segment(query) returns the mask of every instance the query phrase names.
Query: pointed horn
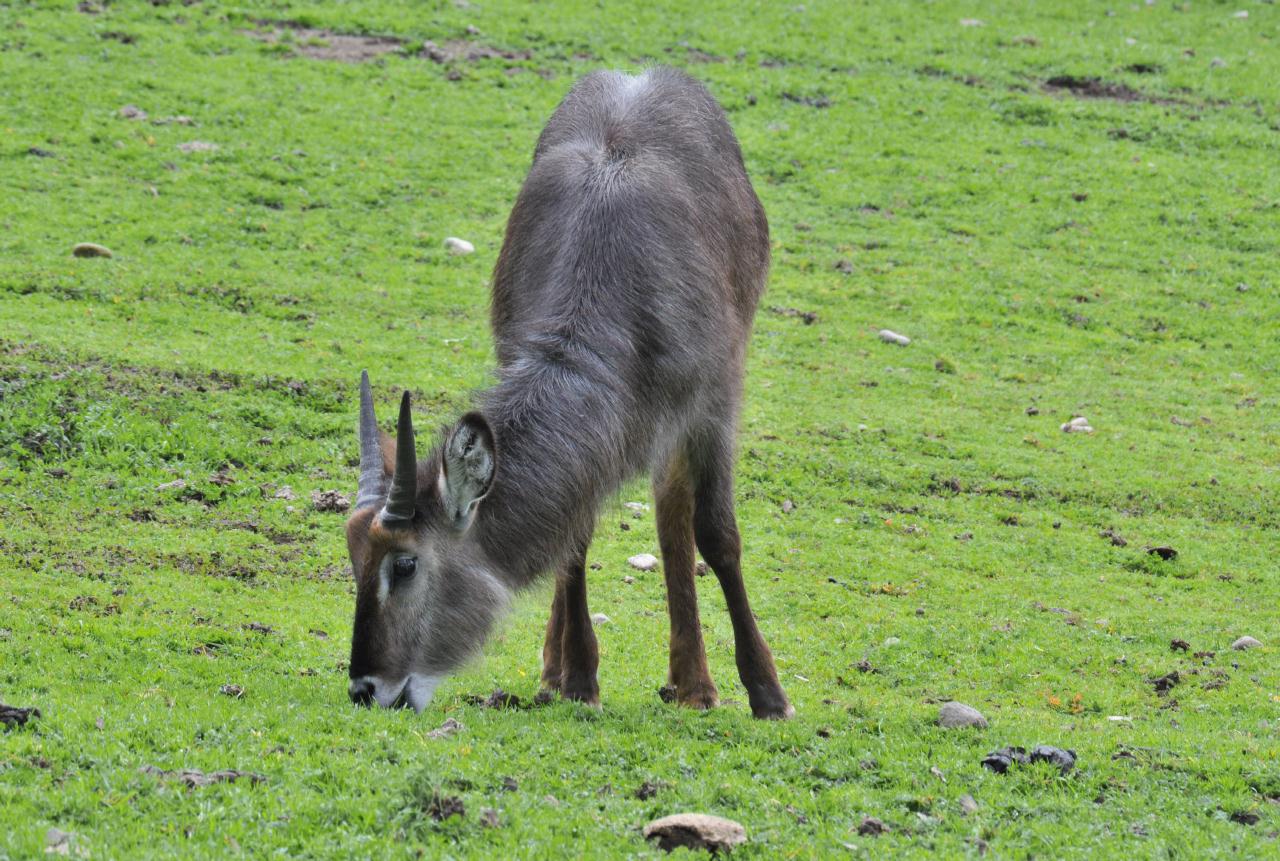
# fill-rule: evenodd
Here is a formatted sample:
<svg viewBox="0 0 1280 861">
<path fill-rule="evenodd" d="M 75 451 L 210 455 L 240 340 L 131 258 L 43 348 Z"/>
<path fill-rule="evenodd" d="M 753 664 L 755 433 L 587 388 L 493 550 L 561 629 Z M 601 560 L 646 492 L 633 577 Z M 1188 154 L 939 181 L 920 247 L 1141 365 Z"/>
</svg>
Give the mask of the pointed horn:
<svg viewBox="0 0 1280 861">
<path fill-rule="evenodd" d="M 410 405 L 410 393 L 405 391 L 402 398 L 397 430 L 396 464 L 382 517 L 384 523 L 408 522 L 412 520 L 415 513 L 417 464 Z"/>
<path fill-rule="evenodd" d="M 379 440 L 379 431 L 373 405 L 372 394 L 367 371 L 362 371 L 360 386 L 359 436 L 360 440 L 360 469 L 357 498 L 355 506 L 357 509 L 374 505 L 381 501 L 387 491 Z"/>
</svg>

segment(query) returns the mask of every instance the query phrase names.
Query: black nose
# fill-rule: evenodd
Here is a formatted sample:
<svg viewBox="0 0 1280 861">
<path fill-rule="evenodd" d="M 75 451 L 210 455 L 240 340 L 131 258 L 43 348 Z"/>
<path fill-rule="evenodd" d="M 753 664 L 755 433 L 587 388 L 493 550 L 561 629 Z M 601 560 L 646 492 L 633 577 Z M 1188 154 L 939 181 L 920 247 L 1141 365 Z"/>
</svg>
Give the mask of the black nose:
<svg viewBox="0 0 1280 861">
<path fill-rule="evenodd" d="M 370 681 L 366 679 L 356 679 L 351 682 L 349 686 L 349 696 L 353 703 L 362 706 L 369 706 L 373 700 L 374 684 Z"/>
</svg>

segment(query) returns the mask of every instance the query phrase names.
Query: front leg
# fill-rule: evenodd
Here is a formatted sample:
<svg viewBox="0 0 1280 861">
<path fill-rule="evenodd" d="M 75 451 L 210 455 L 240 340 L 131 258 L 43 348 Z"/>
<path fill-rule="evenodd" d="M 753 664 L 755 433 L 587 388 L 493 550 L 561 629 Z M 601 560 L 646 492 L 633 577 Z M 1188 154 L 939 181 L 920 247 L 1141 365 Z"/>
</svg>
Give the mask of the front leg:
<svg viewBox="0 0 1280 861">
<path fill-rule="evenodd" d="M 563 589 L 562 627 L 560 665 L 560 691 L 564 698 L 599 707 L 599 690 L 597 678 L 598 660 L 598 648 L 587 603 L 586 588 L 585 545 L 568 563 L 557 582 L 557 596 Z"/>
<path fill-rule="evenodd" d="M 562 668 L 561 663 L 564 622 L 564 593 L 563 580 L 557 576 L 554 595 L 549 615 L 543 649 L 543 666 L 541 676 L 541 687 L 543 692 L 550 694 L 560 691 L 562 686 Z"/>
</svg>

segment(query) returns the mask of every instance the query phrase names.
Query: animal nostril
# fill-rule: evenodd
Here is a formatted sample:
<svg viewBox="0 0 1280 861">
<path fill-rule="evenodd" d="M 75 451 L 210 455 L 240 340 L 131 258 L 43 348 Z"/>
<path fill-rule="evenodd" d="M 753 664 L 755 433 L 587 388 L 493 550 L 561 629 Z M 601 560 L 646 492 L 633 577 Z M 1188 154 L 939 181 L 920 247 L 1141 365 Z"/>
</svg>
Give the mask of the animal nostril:
<svg viewBox="0 0 1280 861">
<path fill-rule="evenodd" d="M 373 700 L 374 684 L 370 681 L 366 679 L 358 679 L 350 681 L 349 690 L 349 696 L 353 703 L 362 706 L 369 706 Z"/>
</svg>

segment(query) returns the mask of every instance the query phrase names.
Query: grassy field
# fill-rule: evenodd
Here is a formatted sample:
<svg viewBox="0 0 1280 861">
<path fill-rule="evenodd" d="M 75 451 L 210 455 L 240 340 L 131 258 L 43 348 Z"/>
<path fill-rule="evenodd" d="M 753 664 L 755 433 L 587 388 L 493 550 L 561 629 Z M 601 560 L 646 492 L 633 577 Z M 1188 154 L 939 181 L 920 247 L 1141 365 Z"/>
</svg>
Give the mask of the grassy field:
<svg viewBox="0 0 1280 861">
<path fill-rule="evenodd" d="M 0 733 L 0 859 L 41 856 L 52 826 L 88 857 L 656 857 L 638 829 L 653 817 L 693 809 L 741 820 L 750 838 L 734 857 L 930 856 L 1259 858 L 1280 856 L 1280 395 L 1280 7 L 1260 2 L 991 4 L 783 2 L 744 12 L 738 4 L 598 3 L 88 3 L 0 4 L 0 702 L 40 708 L 41 718 Z M 748 586 L 798 716 L 787 724 L 752 722 L 733 668 L 730 624 L 712 580 L 700 581 L 709 658 L 726 706 L 705 715 L 662 704 L 667 625 L 661 576 L 629 571 L 629 554 L 658 551 L 652 522 L 620 504 L 649 497 L 639 482 L 604 513 L 591 554 L 591 607 L 612 619 L 600 627 L 602 711 L 566 704 L 499 710 L 474 703 L 497 687 L 533 699 L 549 588 L 525 597 L 478 663 L 445 684 L 424 714 L 354 709 L 345 695 L 353 592 L 338 515 L 312 509 L 313 490 L 355 490 L 355 382 L 368 367 L 386 419 L 398 386 L 413 389 L 423 429 L 454 417 L 493 369 L 486 314 L 488 276 L 539 128 L 576 76 L 599 67 L 635 69 L 656 61 L 688 68 L 725 104 L 773 227 L 774 269 L 752 342 L 738 479 Z M 980 763 L 993 748 L 1044 743 L 1078 752 L 1069 775 L 1042 764 L 995 775 Z M 953 698 L 981 709 L 987 730 L 936 727 L 939 704 Z M 192 788 L 147 768 L 259 774 Z M 474 256 L 448 257 L 441 243 L 452 234 L 476 243 Z M 77 242 L 101 242 L 113 258 L 73 258 Z M 1061 432 L 1073 415 L 1087 416 L 1094 434 Z M 881 327 L 911 336 L 907 348 L 880 341 Z M 859 835 L 864 816 L 884 821 L 887 834 Z M 446 738 L 427 735 L 449 717 L 464 727 Z M 1160 694 L 1152 680 L 1176 670 L 1180 683 Z M 466 813 L 436 821 L 455 797 Z M 1243 634 L 1263 647 L 1232 651 Z"/>
</svg>

